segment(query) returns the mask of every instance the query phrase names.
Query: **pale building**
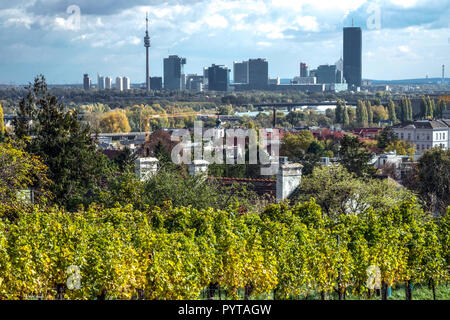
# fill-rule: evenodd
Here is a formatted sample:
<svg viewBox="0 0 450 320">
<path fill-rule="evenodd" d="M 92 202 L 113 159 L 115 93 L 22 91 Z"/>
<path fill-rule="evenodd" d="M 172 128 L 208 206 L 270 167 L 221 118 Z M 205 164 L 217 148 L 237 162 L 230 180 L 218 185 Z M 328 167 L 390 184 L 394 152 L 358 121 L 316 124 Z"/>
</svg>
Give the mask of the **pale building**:
<svg viewBox="0 0 450 320">
<path fill-rule="evenodd" d="M 106 77 L 105 80 L 105 89 L 112 89 L 112 78 L 108 77 Z"/>
<path fill-rule="evenodd" d="M 116 77 L 116 79 L 115 86 L 117 90 L 122 91 L 123 91 L 123 82 L 121 77 Z"/>
<path fill-rule="evenodd" d="M 450 129 L 450 120 L 421 120 L 417 121 L 405 123 L 393 126 L 392 129 L 396 137 L 401 140 L 408 141 L 416 147 L 416 155 L 421 155 L 433 147 L 441 147 L 445 149 L 449 149 L 450 139 L 449 141 Z"/>
<path fill-rule="evenodd" d="M 123 77 L 123 90 L 130 90 L 130 78 L 128 77 Z"/>
</svg>

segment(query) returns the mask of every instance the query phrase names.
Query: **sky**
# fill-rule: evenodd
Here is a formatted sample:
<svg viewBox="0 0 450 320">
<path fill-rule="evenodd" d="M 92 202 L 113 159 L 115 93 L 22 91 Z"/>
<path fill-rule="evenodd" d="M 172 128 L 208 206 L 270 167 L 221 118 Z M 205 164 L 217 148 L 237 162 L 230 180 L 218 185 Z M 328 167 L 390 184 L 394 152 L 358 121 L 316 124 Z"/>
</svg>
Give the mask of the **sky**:
<svg viewBox="0 0 450 320">
<path fill-rule="evenodd" d="M 145 16 L 148 11 L 151 42 L 150 55 L 150 72 L 152 76 L 161 76 L 163 72 L 163 58 L 171 54 L 187 58 L 185 73 L 202 73 L 202 68 L 214 63 L 228 66 L 232 70 L 233 62 L 255 58 L 266 58 L 269 62 L 269 77 L 291 78 L 299 74 L 299 62 L 306 62 L 311 69 L 323 64 L 334 64 L 342 55 L 342 27 L 354 25 L 363 29 L 363 78 L 390 80 L 441 76 L 441 66 L 445 64 L 450 72 L 450 0 L 204 0 L 14 0 L 0 0 L 0 84 L 26 84 L 39 74 L 44 74 L 50 84 L 67 84 L 82 83 L 83 73 L 89 73 L 95 85 L 97 73 L 109 77 L 128 76 L 133 84 L 145 82 L 145 51 L 143 40 L 145 33 Z"/>
</svg>

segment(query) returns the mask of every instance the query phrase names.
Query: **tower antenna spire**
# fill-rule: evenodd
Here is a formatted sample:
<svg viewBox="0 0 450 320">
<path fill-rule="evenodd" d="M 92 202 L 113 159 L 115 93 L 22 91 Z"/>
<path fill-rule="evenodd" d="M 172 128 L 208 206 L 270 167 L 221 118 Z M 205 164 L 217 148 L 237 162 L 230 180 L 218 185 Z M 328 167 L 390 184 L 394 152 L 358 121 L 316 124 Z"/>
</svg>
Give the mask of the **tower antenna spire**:
<svg viewBox="0 0 450 320">
<path fill-rule="evenodd" d="M 148 12 L 146 12 L 146 34 L 144 38 L 144 46 L 146 49 L 146 90 L 149 91 L 150 91 L 150 81 L 149 62 L 149 47 L 151 46 L 150 42 L 150 38 L 148 32 Z"/>
</svg>

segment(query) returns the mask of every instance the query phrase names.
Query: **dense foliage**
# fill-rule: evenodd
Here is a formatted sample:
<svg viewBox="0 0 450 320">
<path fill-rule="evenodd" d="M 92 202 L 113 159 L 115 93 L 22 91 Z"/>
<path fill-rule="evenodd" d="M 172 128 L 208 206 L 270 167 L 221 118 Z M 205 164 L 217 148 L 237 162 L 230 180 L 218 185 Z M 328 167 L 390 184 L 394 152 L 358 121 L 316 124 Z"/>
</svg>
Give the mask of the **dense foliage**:
<svg viewBox="0 0 450 320">
<path fill-rule="evenodd" d="M 229 297 L 238 297 L 238 289 L 245 289 L 246 297 L 267 296 L 273 291 L 275 298 L 296 298 L 319 291 L 324 298 L 336 291 L 342 296 L 348 293 L 365 297 L 369 292 L 366 286 L 368 266 L 375 265 L 380 269 L 383 288 L 396 285 L 407 281 L 433 283 L 434 287 L 448 279 L 449 246 L 448 214 L 439 220 L 428 219 L 415 205 L 413 198 L 384 211 L 370 208 L 357 215 L 341 215 L 332 219 L 327 217 L 313 200 L 290 207 L 283 204 L 270 206 L 260 214 L 242 214 L 236 209 L 219 210 L 209 209 L 198 210 L 191 207 L 173 207 L 170 202 L 138 212 L 129 205 L 106 209 L 93 205 L 87 209 L 71 213 L 55 208 L 36 208 L 18 212 L 16 220 L 0 219 L 0 299 L 25 299 L 38 296 L 48 299 L 62 298 L 79 299 L 127 299 L 134 298 L 157 299 L 198 299 L 202 289 L 219 285 L 226 290 Z M 78 289 L 72 283 L 74 275 L 80 285 Z M 75 270 L 80 273 L 75 275 L 70 270 Z"/>
</svg>

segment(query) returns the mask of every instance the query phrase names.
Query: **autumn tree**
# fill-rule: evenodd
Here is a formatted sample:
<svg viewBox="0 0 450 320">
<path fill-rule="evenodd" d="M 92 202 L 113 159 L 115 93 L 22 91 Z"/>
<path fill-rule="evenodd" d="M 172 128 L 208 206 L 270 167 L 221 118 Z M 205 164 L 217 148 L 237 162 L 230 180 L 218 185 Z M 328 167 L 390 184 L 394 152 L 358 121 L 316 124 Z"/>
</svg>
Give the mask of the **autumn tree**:
<svg viewBox="0 0 450 320">
<path fill-rule="evenodd" d="M 388 146 L 384 150 L 388 152 L 392 151 L 396 151 L 397 156 L 398 155 L 406 155 L 410 157 L 412 159 L 416 151 L 415 146 L 407 141 L 401 140 L 396 140 L 391 142 L 390 142 Z"/>
<path fill-rule="evenodd" d="M 397 121 L 396 111 L 396 107 L 395 103 L 391 100 L 390 99 L 388 106 L 389 120 L 393 123 L 395 124 Z"/>
<path fill-rule="evenodd" d="M 2 141 L 5 135 L 5 131 L 4 118 L 3 109 L 0 103 L 0 142 Z"/>
<path fill-rule="evenodd" d="M 125 133 L 130 132 L 131 129 L 126 114 L 121 110 L 117 110 L 106 113 L 103 117 L 100 122 L 99 125 L 101 132 L 108 133 Z"/>
</svg>

